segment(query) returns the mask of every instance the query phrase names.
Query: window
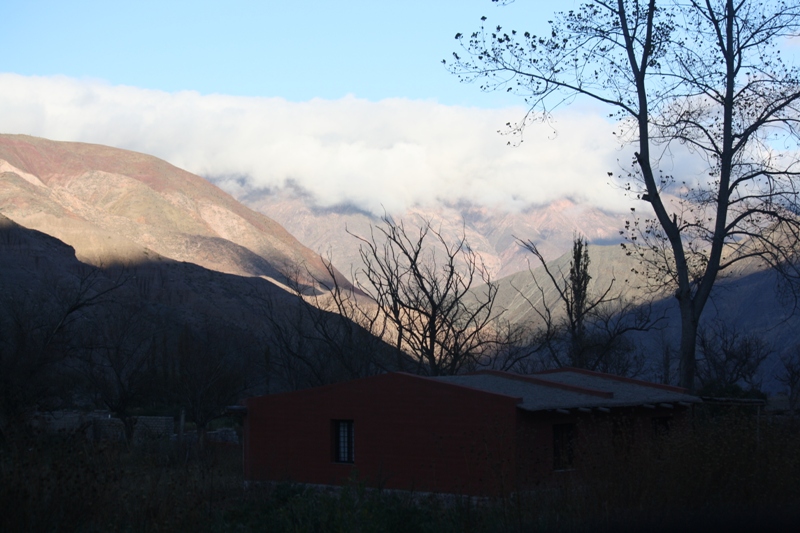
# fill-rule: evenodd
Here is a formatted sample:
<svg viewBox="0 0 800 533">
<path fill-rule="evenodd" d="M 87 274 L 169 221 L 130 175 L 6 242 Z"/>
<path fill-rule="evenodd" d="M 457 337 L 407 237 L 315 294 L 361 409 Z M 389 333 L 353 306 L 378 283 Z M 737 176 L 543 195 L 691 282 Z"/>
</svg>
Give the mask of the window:
<svg viewBox="0 0 800 533">
<path fill-rule="evenodd" d="M 573 468 L 574 456 L 574 424 L 559 424 L 553 426 L 553 436 L 554 470 L 567 470 Z"/>
<path fill-rule="evenodd" d="M 332 420 L 333 450 L 334 451 L 333 458 L 334 462 L 343 463 L 354 463 L 354 424 L 352 420 Z"/>
<path fill-rule="evenodd" d="M 652 418 L 652 422 L 653 434 L 656 439 L 660 439 L 665 437 L 669 435 L 671 418 L 670 416 L 664 416 L 662 417 L 656 417 Z"/>
</svg>

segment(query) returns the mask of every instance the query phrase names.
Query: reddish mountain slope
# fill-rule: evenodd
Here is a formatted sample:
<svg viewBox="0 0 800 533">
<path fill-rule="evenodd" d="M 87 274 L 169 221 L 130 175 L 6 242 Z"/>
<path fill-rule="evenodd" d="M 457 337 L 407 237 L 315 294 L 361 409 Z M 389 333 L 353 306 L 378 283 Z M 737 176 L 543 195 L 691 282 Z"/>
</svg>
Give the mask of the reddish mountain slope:
<svg viewBox="0 0 800 533">
<path fill-rule="evenodd" d="M 307 267 L 314 276 L 323 278 L 327 275 L 317 254 L 304 246 L 273 220 L 242 205 L 229 195 L 203 179 L 152 156 L 99 145 L 54 141 L 22 135 L 0 135 L 0 212 L 21 225 L 47 233 L 73 246 L 79 259 L 96 264 L 139 262 L 163 257 L 190 262 L 218 271 L 242 275 L 280 278 Z"/>
</svg>

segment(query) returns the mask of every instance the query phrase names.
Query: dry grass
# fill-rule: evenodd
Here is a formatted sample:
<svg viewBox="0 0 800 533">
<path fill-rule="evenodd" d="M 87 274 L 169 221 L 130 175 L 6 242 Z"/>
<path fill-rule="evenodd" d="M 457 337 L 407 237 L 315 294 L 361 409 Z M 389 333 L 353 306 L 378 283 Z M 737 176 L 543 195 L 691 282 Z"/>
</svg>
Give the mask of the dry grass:
<svg viewBox="0 0 800 533">
<path fill-rule="evenodd" d="M 562 483 L 493 500 L 430 496 L 368 489 L 356 481 L 341 490 L 323 490 L 291 484 L 243 488 L 240 452 L 234 448 L 213 448 L 201 453 L 166 443 L 155 443 L 132 450 L 110 445 L 93 445 L 72 437 L 40 437 L 0 451 L 0 531 L 360 531 L 428 531 L 432 532 L 682 530 L 782 530 L 800 508 L 800 430 L 787 424 L 757 422 L 750 416 L 726 415 L 704 420 L 691 435 L 671 438 L 621 457 L 608 450 L 596 449 L 580 475 Z"/>
</svg>

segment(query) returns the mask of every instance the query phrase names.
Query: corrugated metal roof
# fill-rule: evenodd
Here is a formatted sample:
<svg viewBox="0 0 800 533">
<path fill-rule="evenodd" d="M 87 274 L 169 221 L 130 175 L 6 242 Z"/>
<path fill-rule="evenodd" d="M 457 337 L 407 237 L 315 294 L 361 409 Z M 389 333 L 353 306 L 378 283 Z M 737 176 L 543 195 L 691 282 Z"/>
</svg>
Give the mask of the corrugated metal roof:
<svg viewBox="0 0 800 533">
<path fill-rule="evenodd" d="M 576 369 L 561 369 L 527 376 L 502 372 L 481 372 L 467 375 L 449 376 L 433 378 L 441 381 L 491 392 L 521 398 L 520 408 L 530 411 L 583 408 L 614 407 L 684 403 L 700 403 L 701 399 L 686 393 L 682 389 L 604 374 Z"/>
</svg>

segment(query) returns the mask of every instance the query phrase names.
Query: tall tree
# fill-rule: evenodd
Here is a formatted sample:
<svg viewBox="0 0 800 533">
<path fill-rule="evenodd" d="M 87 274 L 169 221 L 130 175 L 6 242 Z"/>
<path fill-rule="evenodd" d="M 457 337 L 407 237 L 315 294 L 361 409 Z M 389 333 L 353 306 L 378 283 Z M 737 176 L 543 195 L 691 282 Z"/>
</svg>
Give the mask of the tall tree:
<svg viewBox="0 0 800 533">
<path fill-rule="evenodd" d="M 481 80 L 482 90 L 502 89 L 522 95 L 530 108 L 527 116 L 511 130 L 521 133 L 528 119 L 547 117 L 553 106 L 584 96 L 609 107 L 620 128 L 620 140 L 636 148 L 627 188 L 651 206 L 653 216 L 629 226 L 634 250 L 659 268 L 660 277 L 677 298 L 681 316 L 680 381 L 683 386 L 694 390 L 698 323 L 719 274 L 741 260 L 756 258 L 778 270 L 786 281 L 797 282 L 800 226 L 798 196 L 800 70 L 782 59 L 778 45 L 800 31 L 800 4 L 778 0 L 596 0 L 554 17 L 550 34 L 542 37 L 485 25 L 469 36 L 455 35 L 465 50 L 447 65 L 465 81 Z M 682 144 L 705 172 L 704 177 L 667 175 L 660 166 L 661 159 Z M 665 193 L 678 196 L 671 202 Z"/>
<path fill-rule="evenodd" d="M 800 406 L 800 344 L 795 344 L 781 359 L 783 370 L 778 377 L 779 382 L 786 387 L 785 391 L 787 395 L 788 403 L 788 407 L 793 417 Z"/>
<path fill-rule="evenodd" d="M 614 278 L 605 286 L 596 291 L 589 271 L 590 259 L 587 242 L 584 237 L 576 236 L 573 241 L 568 273 L 548 265 L 533 241 L 519 241 L 520 245 L 532 253 L 540 263 L 549 284 L 543 285 L 532 273 L 533 281 L 541 296 L 538 303 L 526 298 L 542 323 L 535 339 L 538 351 L 543 350 L 550 357 L 547 366 L 570 366 L 623 375 L 632 375 L 641 370 L 641 360 L 634 354 L 635 348 L 626 336 L 633 331 L 647 331 L 660 321 L 661 317 L 652 318 L 650 305 L 626 302 L 620 290 L 614 290 Z M 548 302 L 546 285 L 551 286 L 556 293 L 555 302 Z"/>
</svg>

